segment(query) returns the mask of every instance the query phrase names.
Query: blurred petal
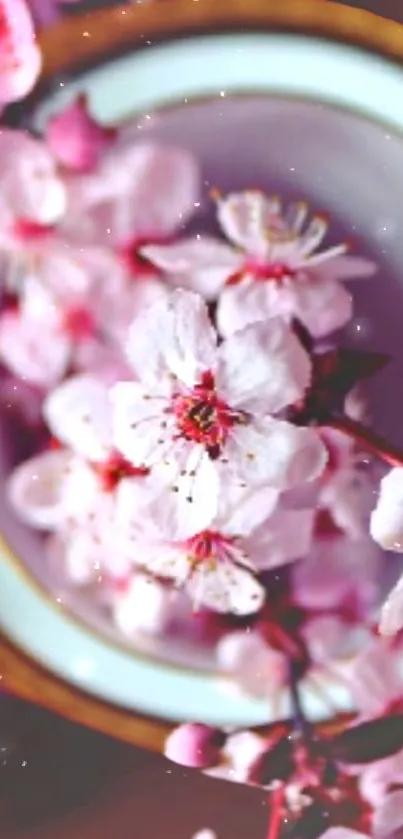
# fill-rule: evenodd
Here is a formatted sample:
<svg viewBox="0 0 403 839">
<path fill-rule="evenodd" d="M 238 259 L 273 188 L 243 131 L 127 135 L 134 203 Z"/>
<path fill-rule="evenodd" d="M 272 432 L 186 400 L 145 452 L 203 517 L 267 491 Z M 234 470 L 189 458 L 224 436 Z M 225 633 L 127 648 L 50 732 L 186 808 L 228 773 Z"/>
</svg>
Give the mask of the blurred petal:
<svg viewBox="0 0 403 839">
<path fill-rule="evenodd" d="M 380 625 L 380 631 L 383 636 L 393 636 L 403 628 L 403 575 L 387 598 L 382 610 Z"/>
<path fill-rule="evenodd" d="M 27 3 L 23 0 L 2 0 L 0 10 L 1 17 L 0 50 L 0 103 L 5 105 L 23 98 L 29 93 L 36 83 L 41 67 L 41 54 L 39 48 L 36 44 L 35 31 Z"/>
<path fill-rule="evenodd" d="M 403 468 L 394 468 L 381 480 L 380 491 L 376 507 L 371 516 L 370 531 L 373 539 L 385 549 L 399 552 L 403 552 Z"/>
<path fill-rule="evenodd" d="M 55 389 L 46 399 L 43 410 L 45 419 L 54 436 L 61 442 L 72 449 L 76 453 L 92 462 L 105 459 L 112 448 L 112 412 L 108 394 L 108 390 L 104 384 L 88 376 L 73 376 Z"/>
<path fill-rule="evenodd" d="M 376 839 L 381 839 L 392 836 L 403 826 L 403 791 L 400 790 L 395 792 L 388 794 L 381 805 L 375 811 L 373 822 L 373 834 Z"/>
<path fill-rule="evenodd" d="M 52 529 L 64 522 L 66 515 L 64 503 L 64 484 L 72 463 L 72 457 L 69 452 L 62 450 L 58 451 L 50 451 L 26 461 L 15 469 L 8 480 L 7 493 L 12 505 L 22 520 L 35 527 L 43 529 Z"/>
<path fill-rule="evenodd" d="M 67 337 L 60 332 L 55 332 L 53 328 L 47 329 L 45 325 L 35 321 L 24 321 L 18 313 L 6 312 L 0 316 L 0 359 L 10 371 L 20 378 L 38 386 L 49 388 L 58 382 L 67 369 L 70 353 L 70 343 Z"/>
<path fill-rule="evenodd" d="M 217 217 L 225 235 L 236 245 L 242 248 L 249 253 L 257 256 L 266 253 L 268 247 L 267 236 L 267 230 L 280 220 L 279 214 L 280 206 L 277 199 L 268 198 L 258 190 L 232 193 L 217 201 Z"/>
<path fill-rule="evenodd" d="M 166 630 L 173 613 L 172 607 L 173 603 L 172 597 L 173 593 L 159 583 L 140 573 L 134 573 L 122 591 L 116 593 L 112 599 L 112 613 L 115 624 L 126 637 L 133 638 L 139 633 L 158 636 Z"/>
<path fill-rule="evenodd" d="M 189 276 L 188 281 L 184 280 L 187 286 L 193 290 L 198 292 L 208 299 L 215 299 L 225 282 L 241 265 L 243 259 L 231 247 L 220 241 L 208 236 L 200 236 L 194 238 L 184 239 L 170 245 L 163 246 L 149 245 L 141 249 L 141 253 L 160 269 L 169 274 Z"/>
<path fill-rule="evenodd" d="M 256 569 L 263 570 L 275 568 L 283 564 L 306 556 L 312 546 L 314 518 L 314 510 L 286 510 L 278 509 L 253 533 L 243 542 L 247 554 Z"/>
<path fill-rule="evenodd" d="M 90 171 L 95 168 L 108 148 L 113 143 L 116 133 L 115 129 L 105 128 L 97 123 L 88 110 L 87 99 L 86 95 L 80 95 L 62 110 L 49 118 L 45 132 L 45 138 L 48 146 L 58 162 L 69 169 L 77 172 Z"/>
<path fill-rule="evenodd" d="M 256 698 L 266 698 L 281 691 L 286 682 L 288 673 L 286 657 L 280 653 L 270 648 L 258 634 L 254 632 L 239 631 L 227 634 L 218 644 L 216 648 L 216 654 L 218 663 L 224 670 L 232 675 L 240 689 L 245 693 Z"/>
</svg>

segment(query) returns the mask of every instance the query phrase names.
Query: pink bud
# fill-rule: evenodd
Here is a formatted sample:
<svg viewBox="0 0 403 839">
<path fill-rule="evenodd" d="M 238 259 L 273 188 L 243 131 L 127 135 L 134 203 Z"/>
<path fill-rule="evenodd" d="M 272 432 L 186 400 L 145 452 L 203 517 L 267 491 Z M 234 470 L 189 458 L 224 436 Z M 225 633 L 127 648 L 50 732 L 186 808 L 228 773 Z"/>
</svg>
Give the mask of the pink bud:
<svg viewBox="0 0 403 839">
<path fill-rule="evenodd" d="M 188 723 L 177 727 L 166 740 L 164 752 L 167 757 L 174 762 L 189 767 L 202 769 L 217 765 L 220 760 L 220 751 L 225 742 L 226 737 L 221 730 L 201 724 Z"/>
<path fill-rule="evenodd" d="M 50 149 L 61 165 L 71 170 L 78 172 L 88 172 L 95 169 L 101 157 L 113 142 L 117 133 L 115 128 L 105 128 L 98 124 L 88 111 L 87 99 L 86 95 L 82 94 L 62 111 L 49 119 L 46 130 L 46 139 Z"/>
</svg>

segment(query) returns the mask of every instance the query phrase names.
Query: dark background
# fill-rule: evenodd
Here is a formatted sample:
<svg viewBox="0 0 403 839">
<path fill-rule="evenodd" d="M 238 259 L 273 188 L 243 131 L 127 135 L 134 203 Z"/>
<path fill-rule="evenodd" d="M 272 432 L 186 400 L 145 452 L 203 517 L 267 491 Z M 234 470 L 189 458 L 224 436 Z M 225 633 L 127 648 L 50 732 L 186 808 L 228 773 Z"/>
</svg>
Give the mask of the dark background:
<svg viewBox="0 0 403 839">
<path fill-rule="evenodd" d="M 124 745 L 61 720 L 46 712 L 7 697 L 0 697 L 0 839 L 157 839 L 189 839 L 195 830 L 208 826 L 215 830 L 219 839 L 259 839 L 265 836 L 266 805 L 264 795 L 235 785 L 210 780 L 170 764 L 161 757 Z M 403 0 L 368 0 L 344 4 L 372 10 L 403 23 Z M 97 1 L 82 4 L 87 8 L 109 4 Z"/>
</svg>

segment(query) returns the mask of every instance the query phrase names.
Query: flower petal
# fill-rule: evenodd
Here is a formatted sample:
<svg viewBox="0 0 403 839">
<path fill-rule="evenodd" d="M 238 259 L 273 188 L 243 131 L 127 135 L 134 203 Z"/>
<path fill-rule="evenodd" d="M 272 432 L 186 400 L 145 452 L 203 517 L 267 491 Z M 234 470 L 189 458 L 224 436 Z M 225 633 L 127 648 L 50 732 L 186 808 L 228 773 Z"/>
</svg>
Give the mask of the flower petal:
<svg viewBox="0 0 403 839">
<path fill-rule="evenodd" d="M 279 316 L 288 323 L 292 316 L 292 302 L 281 287 L 275 282 L 257 280 L 249 274 L 238 282 L 226 285 L 222 290 L 218 301 L 217 312 L 217 326 L 221 335 L 227 337 L 251 324 Z"/>
<path fill-rule="evenodd" d="M 106 458 L 112 447 L 112 408 L 108 395 L 108 390 L 104 384 L 89 376 L 81 375 L 72 377 L 55 389 L 46 399 L 43 408 L 44 417 L 52 433 L 58 440 L 78 454 L 90 461 L 97 461 Z"/>
<path fill-rule="evenodd" d="M 116 625 L 125 636 L 132 638 L 139 633 L 156 636 L 162 634 L 166 629 L 173 614 L 172 605 L 172 592 L 164 586 L 141 573 L 134 573 L 123 590 L 114 595 L 111 606 L 113 618 Z"/>
<path fill-rule="evenodd" d="M 279 500 L 279 492 L 273 488 L 264 486 L 256 488 L 245 489 L 232 482 L 225 481 L 225 492 L 220 493 L 219 509 L 215 525 L 216 529 L 224 534 L 242 536 L 250 534 L 267 518 L 271 515 Z"/>
<path fill-rule="evenodd" d="M 312 429 L 300 428 L 285 422 L 266 417 L 254 418 L 248 425 L 236 427 L 225 448 L 225 456 L 235 468 L 241 480 L 248 486 L 258 486 L 264 484 L 280 489 L 287 489 L 312 480 L 321 474 L 326 464 L 327 452 L 317 433 Z"/>
<path fill-rule="evenodd" d="M 258 633 L 254 632 L 237 631 L 227 634 L 217 643 L 216 654 L 218 664 L 235 678 L 237 685 L 244 693 L 257 698 L 266 698 L 281 691 L 287 679 L 288 668 L 285 656 L 269 647 Z"/>
<path fill-rule="evenodd" d="M 1 201 L 6 203 L 14 220 L 26 219 L 44 225 L 50 225 L 60 220 L 66 209 L 67 199 L 66 187 L 57 172 L 55 161 L 44 143 L 33 138 L 26 132 L 7 129 L 2 129 L 0 136 L 0 176 L 2 188 Z"/>
<path fill-rule="evenodd" d="M 252 534 L 244 542 L 245 551 L 255 567 L 260 570 L 274 568 L 286 563 L 306 556 L 312 545 L 314 518 L 314 510 L 286 510 L 278 509 Z"/>
<path fill-rule="evenodd" d="M 377 638 L 372 638 L 370 642 L 362 652 L 356 657 L 349 674 L 349 682 L 355 704 L 360 714 L 367 716 L 381 716 L 388 707 L 390 702 L 401 697 L 403 689 L 403 677 L 401 671 L 400 653 L 392 648 L 385 639 Z"/>
<path fill-rule="evenodd" d="M 5 105 L 23 98 L 29 93 L 36 83 L 41 67 L 41 53 L 36 43 L 34 27 L 27 3 L 23 0 L 2 0 L 1 6 L 2 26 L 0 40 L 0 103 Z"/>
<path fill-rule="evenodd" d="M 403 825 L 403 791 L 399 790 L 388 794 L 381 805 L 375 811 L 373 822 L 373 834 L 375 839 L 393 836 Z"/>
<path fill-rule="evenodd" d="M 402 576 L 387 598 L 382 610 L 380 629 L 381 634 L 385 636 L 392 636 L 398 633 L 403 627 L 403 576 Z"/>
<path fill-rule="evenodd" d="M 323 277 L 317 277 L 313 272 L 294 279 L 290 293 L 292 297 L 292 306 L 294 317 L 298 318 L 306 327 L 313 337 L 321 338 L 344 326 L 351 319 L 353 312 L 353 303 L 351 295 L 341 284 Z"/>
<path fill-rule="evenodd" d="M 368 278 L 374 275 L 378 272 L 378 267 L 376 263 L 369 259 L 348 254 L 342 254 L 332 258 L 315 268 L 315 274 L 319 277 L 321 275 L 328 280 L 336 281 L 351 280 L 362 278 Z"/>
<path fill-rule="evenodd" d="M 52 529 L 63 523 L 66 517 L 64 502 L 64 485 L 73 459 L 69 452 L 61 450 L 46 452 L 23 463 L 12 472 L 7 484 L 7 492 L 9 500 L 21 519 L 34 527 L 42 529 Z"/>
<path fill-rule="evenodd" d="M 46 329 L 44 325 L 34 321 L 26 321 L 17 313 L 5 312 L 0 317 L 0 359 L 10 371 L 22 379 L 44 388 L 49 388 L 59 381 L 67 368 L 70 352 L 70 343 L 66 336 L 53 330 L 53 328 Z"/>
<path fill-rule="evenodd" d="M 198 236 L 198 237 L 181 240 L 174 244 L 165 246 L 149 245 L 141 249 L 141 254 L 163 271 L 177 276 L 184 275 L 183 285 L 199 293 L 208 300 L 215 299 L 225 282 L 242 264 L 242 259 L 233 248 L 209 236 Z"/>
<path fill-rule="evenodd" d="M 403 468 L 394 468 L 381 480 L 380 491 L 376 507 L 371 516 L 370 529 L 372 538 L 385 549 L 403 553 Z"/>
<path fill-rule="evenodd" d="M 101 160 L 102 156 L 113 142 L 116 134 L 116 130 L 102 127 L 92 116 L 88 109 L 87 98 L 85 94 L 79 96 L 59 112 L 49 118 L 46 128 L 45 135 L 48 146 L 60 164 L 75 172 L 89 171 L 95 168 Z"/>
<path fill-rule="evenodd" d="M 220 613 L 231 613 L 239 615 L 245 615 L 253 613 L 259 610 L 263 604 L 265 597 L 265 591 L 258 581 L 247 571 L 229 562 L 221 561 L 213 569 L 206 563 L 200 563 L 193 571 L 187 583 L 187 589 L 197 609 L 201 604 Z"/>
<path fill-rule="evenodd" d="M 320 839 L 370 839 L 369 836 L 348 828 L 340 827 L 332 827 L 321 834 Z"/>
<path fill-rule="evenodd" d="M 150 393 L 140 384 L 133 382 L 120 382 L 111 388 L 109 392 L 113 410 L 113 441 L 115 446 L 129 461 L 138 466 L 142 465 L 149 466 L 164 460 L 166 454 L 172 447 L 169 423 L 169 416 L 163 411 L 170 405 L 162 383 L 161 391 Z"/>
<path fill-rule="evenodd" d="M 300 399 L 309 385 L 311 374 L 311 360 L 298 339 L 281 318 L 273 318 L 267 321 L 253 324 L 226 339 L 218 350 L 217 388 L 233 407 L 261 413 L 275 413 Z"/>
<path fill-rule="evenodd" d="M 176 290 L 167 298 L 162 299 L 145 311 L 143 316 L 138 317 L 130 333 L 127 350 L 129 359 L 140 379 L 147 382 L 160 380 L 169 373 L 189 386 L 195 385 L 204 371 L 214 369 L 216 361 L 216 337 L 208 315 L 207 307 L 199 295 L 183 290 Z"/>
</svg>

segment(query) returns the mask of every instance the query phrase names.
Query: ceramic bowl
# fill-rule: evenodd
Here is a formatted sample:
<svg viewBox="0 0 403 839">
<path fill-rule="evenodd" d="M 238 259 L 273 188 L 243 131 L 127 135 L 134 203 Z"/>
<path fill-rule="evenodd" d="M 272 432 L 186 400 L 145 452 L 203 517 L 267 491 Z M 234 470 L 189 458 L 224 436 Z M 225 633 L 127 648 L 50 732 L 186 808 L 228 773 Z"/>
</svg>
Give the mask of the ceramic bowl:
<svg viewBox="0 0 403 839">
<path fill-rule="evenodd" d="M 403 430 L 398 418 L 403 407 L 403 390 L 397 391 L 399 370 L 403 369 L 401 326 L 403 307 L 403 192 L 400 188 L 403 169 L 403 71 L 397 59 L 403 48 L 403 33 L 398 26 L 360 11 L 317 0 L 261 0 L 227 0 L 223 8 L 213 0 L 162 0 L 71 18 L 44 36 L 44 83 L 31 101 L 31 120 L 40 130 L 49 115 L 79 92 L 87 92 L 94 115 L 107 124 L 124 123 L 124 134 L 139 140 L 154 138 L 193 150 L 201 162 L 206 203 L 200 209 L 202 224 L 209 188 L 243 188 L 258 185 L 288 198 L 306 197 L 315 209 L 332 214 L 334 239 L 354 238 L 358 248 L 375 258 L 381 269 L 377 280 L 356 287 L 356 316 L 345 337 L 353 346 L 390 352 L 395 361 L 373 390 L 373 415 L 380 431 L 403 443 Z M 146 735 L 133 734 L 124 709 L 166 720 L 196 719 L 215 724 L 256 726 L 288 713 L 287 695 L 270 704 L 237 696 L 214 669 L 209 649 L 147 642 L 130 650 L 114 632 L 104 614 L 83 595 L 65 591 L 44 561 L 42 543 L 15 519 L 0 490 L 0 528 L 3 538 L 0 572 L 0 623 L 9 642 L 6 648 L 7 676 L 13 687 L 43 700 L 79 719 L 111 729 L 109 711 L 115 727 L 138 741 L 150 740 L 153 724 Z M 322 674 L 318 691 L 308 682 L 304 687 L 307 710 L 314 719 L 350 709 L 350 696 L 343 685 Z M 5 475 L 15 454 L 5 433 L 0 451 L 0 474 Z M 18 647 L 31 661 L 15 652 Z"/>
</svg>

